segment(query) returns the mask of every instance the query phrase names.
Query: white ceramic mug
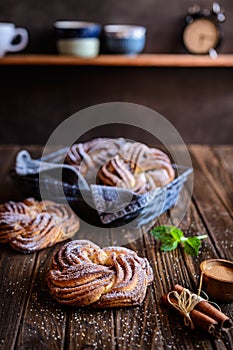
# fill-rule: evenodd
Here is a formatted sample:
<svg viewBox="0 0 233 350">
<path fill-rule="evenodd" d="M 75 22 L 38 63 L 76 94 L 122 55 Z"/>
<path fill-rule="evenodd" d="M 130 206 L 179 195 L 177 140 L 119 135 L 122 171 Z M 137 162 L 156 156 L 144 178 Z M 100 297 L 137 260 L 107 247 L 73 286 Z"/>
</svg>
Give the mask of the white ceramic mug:
<svg viewBox="0 0 233 350">
<path fill-rule="evenodd" d="M 26 29 L 22 28 L 16 28 L 14 24 L 12 23 L 4 23 L 0 22 L 0 57 L 4 56 L 6 52 L 17 52 L 22 50 L 27 46 L 28 42 L 28 33 Z M 18 36 L 20 36 L 20 42 L 16 44 L 12 44 L 12 41 Z"/>
</svg>

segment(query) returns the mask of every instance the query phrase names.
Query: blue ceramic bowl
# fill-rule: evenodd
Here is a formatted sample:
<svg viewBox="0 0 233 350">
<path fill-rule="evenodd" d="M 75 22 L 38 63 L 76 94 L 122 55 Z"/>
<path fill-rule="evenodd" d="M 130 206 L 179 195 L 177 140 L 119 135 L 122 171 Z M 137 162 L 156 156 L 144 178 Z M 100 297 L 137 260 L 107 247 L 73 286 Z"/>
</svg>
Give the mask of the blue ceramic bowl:
<svg viewBox="0 0 233 350">
<path fill-rule="evenodd" d="M 99 38 L 101 31 L 101 26 L 95 23 L 74 21 L 57 21 L 54 25 L 56 29 L 57 35 L 57 49 L 60 54 L 65 55 L 70 55 L 82 57 L 95 57 L 99 54 L 100 42 Z"/>
<path fill-rule="evenodd" d="M 126 54 L 137 54 L 143 51 L 145 45 L 146 39 L 146 27 L 127 25 L 108 25 L 104 27 L 104 33 L 106 49 L 111 53 Z"/>
<path fill-rule="evenodd" d="M 58 39 L 67 39 L 88 38 L 97 38 L 100 36 L 101 30 L 101 25 L 94 23 L 87 22 L 73 21 L 58 21 L 54 23 L 54 24 L 57 34 Z"/>
</svg>

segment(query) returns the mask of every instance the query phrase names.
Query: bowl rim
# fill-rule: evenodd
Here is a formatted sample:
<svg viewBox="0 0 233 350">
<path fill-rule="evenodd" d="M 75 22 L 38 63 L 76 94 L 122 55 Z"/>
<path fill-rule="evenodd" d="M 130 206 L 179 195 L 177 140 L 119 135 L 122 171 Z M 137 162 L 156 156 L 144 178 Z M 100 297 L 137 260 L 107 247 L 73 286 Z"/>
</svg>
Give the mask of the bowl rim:
<svg viewBox="0 0 233 350">
<path fill-rule="evenodd" d="M 97 23 L 93 22 L 82 21 L 72 20 L 59 20 L 55 22 L 54 23 L 54 27 L 58 29 L 84 29 L 92 27 L 96 27 L 101 28 L 101 25 Z"/>
<path fill-rule="evenodd" d="M 221 282 L 231 284 L 233 287 L 233 281 L 231 281 L 227 279 L 222 278 L 213 276 L 213 275 L 206 270 L 206 266 L 212 263 L 218 263 L 218 262 L 222 265 L 229 266 L 233 268 L 233 261 L 228 260 L 224 259 L 208 259 L 210 260 L 205 260 L 201 262 L 200 267 L 201 273 L 211 279 L 214 280 Z"/>
<path fill-rule="evenodd" d="M 134 25 L 116 24 L 108 24 L 103 27 L 103 30 L 106 36 L 111 37 L 124 38 L 128 37 L 133 38 L 142 38 L 145 34 L 147 29 L 146 28 L 146 27 Z"/>
</svg>

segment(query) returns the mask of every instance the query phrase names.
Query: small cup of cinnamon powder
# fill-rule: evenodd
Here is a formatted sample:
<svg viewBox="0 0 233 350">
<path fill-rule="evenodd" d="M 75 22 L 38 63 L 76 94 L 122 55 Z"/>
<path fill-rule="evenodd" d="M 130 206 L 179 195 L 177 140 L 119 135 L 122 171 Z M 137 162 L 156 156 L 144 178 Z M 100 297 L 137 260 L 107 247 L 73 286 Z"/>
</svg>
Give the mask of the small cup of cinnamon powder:
<svg viewBox="0 0 233 350">
<path fill-rule="evenodd" d="M 207 293 L 210 298 L 219 302 L 229 302 L 233 301 L 233 262 L 231 261 L 220 259 L 211 259 L 203 261 L 200 265 L 200 269 L 203 276 L 203 290 Z"/>
</svg>

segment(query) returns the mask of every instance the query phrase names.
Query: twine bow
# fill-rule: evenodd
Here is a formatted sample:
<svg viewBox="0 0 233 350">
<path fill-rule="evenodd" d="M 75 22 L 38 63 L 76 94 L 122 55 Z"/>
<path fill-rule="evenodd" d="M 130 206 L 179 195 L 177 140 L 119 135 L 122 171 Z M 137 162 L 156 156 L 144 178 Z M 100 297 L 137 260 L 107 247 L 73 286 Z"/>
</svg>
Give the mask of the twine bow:
<svg viewBox="0 0 233 350">
<path fill-rule="evenodd" d="M 191 329 L 194 329 L 195 327 L 191 318 L 190 315 L 191 312 L 199 302 L 204 301 L 206 301 L 214 306 L 220 311 L 221 311 L 221 309 L 218 304 L 214 303 L 215 302 L 209 301 L 208 295 L 204 292 L 202 290 L 203 276 L 203 272 L 200 277 L 200 281 L 198 290 L 198 294 L 194 294 L 189 290 L 185 288 L 184 288 L 180 294 L 176 291 L 172 291 L 168 293 L 167 297 L 170 304 L 179 311 L 182 316 L 183 314 L 184 320 L 184 324 L 191 327 Z M 170 298 L 170 296 L 171 296 L 175 297 L 176 301 L 177 302 L 173 302 Z M 200 294 L 201 293 L 203 294 L 204 298 L 201 297 Z"/>
<path fill-rule="evenodd" d="M 192 294 L 188 289 L 184 288 L 182 292 L 180 294 L 176 291 L 172 291 L 168 293 L 167 297 L 170 304 L 175 308 L 183 315 L 184 319 L 184 324 L 191 327 L 191 330 L 195 328 L 191 318 L 190 313 L 200 301 L 205 300 L 199 296 L 195 294 Z M 172 296 L 176 298 L 177 302 L 173 302 L 170 297 Z"/>
</svg>

